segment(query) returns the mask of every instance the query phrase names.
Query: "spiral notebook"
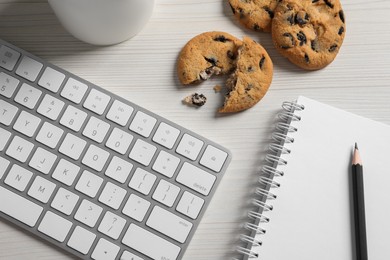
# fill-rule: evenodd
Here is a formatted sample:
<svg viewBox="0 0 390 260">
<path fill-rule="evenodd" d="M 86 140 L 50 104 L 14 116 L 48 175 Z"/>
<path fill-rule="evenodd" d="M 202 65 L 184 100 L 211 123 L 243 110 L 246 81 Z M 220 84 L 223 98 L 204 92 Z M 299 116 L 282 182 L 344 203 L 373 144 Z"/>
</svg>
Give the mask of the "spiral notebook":
<svg viewBox="0 0 390 260">
<path fill-rule="evenodd" d="M 369 259 L 390 259 L 389 241 L 390 229 L 390 172 L 388 163 L 390 159 L 390 126 L 370 120 L 301 96 L 294 102 L 283 102 L 283 111 L 279 116 L 280 120 L 277 124 L 270 150 L 259 178 L 259 186 L 253 196 L 253 207 L 248 214 L 248 221 L 245 226 L 249 232 L 241 236 L 242 243 L 237 249 L 242 255 L 240 259 L 281 260 L 291 259 L 295 260 L 349 260 L 356 259 L 354 252 L 353 216 L 351 200 L 350 164 L 354 143 L 358 143 L 364 166 L 364 174 L 367 238 Z"/>
</svg>

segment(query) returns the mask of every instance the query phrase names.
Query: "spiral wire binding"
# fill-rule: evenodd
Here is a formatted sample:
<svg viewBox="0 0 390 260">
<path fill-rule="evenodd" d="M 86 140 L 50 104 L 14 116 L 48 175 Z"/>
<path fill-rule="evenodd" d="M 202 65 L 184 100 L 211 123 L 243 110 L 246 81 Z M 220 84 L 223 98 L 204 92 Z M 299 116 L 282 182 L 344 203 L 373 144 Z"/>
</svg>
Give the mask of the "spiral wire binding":
<svg viewBox="0 0 390 260">
<path fill-rule="evenodd" d="M 270 192 L 270 188 L 279 188 L 280 184 L 273 178 L 284 176 L 284 172 L 276 168 L 280 165 L 285 165 L 289 162 L 281 157 L 282 154 L 290 154 L 291 150 L 283 146 L 287 143 L 293 143 L 294 139 L 287 134 L 295 132 L 299 129 L 291 125 L 291 121 L 300 121 L 301 117 L 294 112 L 304 110 L 304 106 L 295 102 L 284 102 L 282 105 L 283 111 L 277 115 L 281 121 L 276 123 L 274 132 L 271 137 L 273 141 L 268 148 L 270 152 L 266 155 L 265 160 L 267 164 L 262 167 L 258 181 L 261 186 L 257 187 L 255 191 L 256 198 L 252 199 L 252 203 L 257 209 L 257 211 L 253 210 L 248 211 L 248 218 L 253 220 L 255 222 L 246 222 L 244 226 L 245 229 L 251 232 L 251 235 L 243 234 L 240 235 L 240 240 L 244 242 L 247 246 L 237 246 L 236 250 L 240 255 L 246 259 L 257 258 L 259 254 L 252 250 L 252 246 L 261 246 L 262 242 L 255 238 L 256 234 L 265 234 L 266 230 L 260 227 L 261 223 L 267 223 L 271 220 L 263 214 L 273 209 L 272 205 L 266 203 L 265 201 L 277 199 L 276 195 Z M 234 260 L 238 260 L 236 257 Z"/>
</svg>

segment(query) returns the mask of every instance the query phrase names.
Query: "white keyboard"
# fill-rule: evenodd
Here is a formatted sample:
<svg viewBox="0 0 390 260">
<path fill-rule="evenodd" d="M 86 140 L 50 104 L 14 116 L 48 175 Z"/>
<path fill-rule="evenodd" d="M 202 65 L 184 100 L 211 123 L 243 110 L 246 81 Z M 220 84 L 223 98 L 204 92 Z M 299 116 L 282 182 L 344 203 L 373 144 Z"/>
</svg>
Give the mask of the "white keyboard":
<svg viewBox="0 0 390 260">
<path fill-rule="evenodd" d="M 44 61 L 0 39 L 0 217 L 82 259 L 109 260 L 113 259 L 130 260 L 170 260 L 181 259 L 231 159 L 231 154 L 224 148 L 194 133 L 70 73 Z"/>
</svg>

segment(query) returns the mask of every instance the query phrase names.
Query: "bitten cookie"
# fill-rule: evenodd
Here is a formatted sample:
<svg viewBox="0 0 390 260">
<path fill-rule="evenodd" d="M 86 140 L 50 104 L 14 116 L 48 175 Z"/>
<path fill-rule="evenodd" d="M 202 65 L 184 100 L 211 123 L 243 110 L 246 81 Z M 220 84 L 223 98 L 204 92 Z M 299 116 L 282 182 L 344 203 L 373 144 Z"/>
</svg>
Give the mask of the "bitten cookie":
<svg viewBox="0 0 390 260">
<path fill-rule="evenodd" d="M 178 59 L 177 70 L 179 79 L 182 84 L 187 84 L 196 83 L 203 80 L 206 80 L 214 74 L 223 74 L 231 72 L 235 67 L 237 50 L 241 45 L 241 41 L 228 33 L 215 31 L 213 32 L 206 32 L 192 38 L 183 48 Z"/>
<path fill-rule="evenodd" d="M 260 101 L 266 93 L 272 81 L 273 73 L 273 63 L 265 49 L 259 44 L 248 37 L 244 37 L 243 44 L 238 51 L 237 63 L 236 64 L 236 69 L 227 81 L 226 85 L 229 91 L 225 98 L 224 105 L 219 110 L 220 113 L 238 112 L 250 108 Z"/>
<path fill-rule="evenodd" d="M 242 24 L 246 27 L 253 30 L 258 31 L 271 32 L 271 22 L 274 15 L 274 10 L 278 4 L 279 0 L 228 0 L 234 15 L 238 20 Z"/>
<path fill-rule="evenodd" d="M 344 14 L 339 0 L 282 0 L 275 9 L 275 13 L 272 24 L 272 36 L 274 45 L 279 52 L 293 63 L 302 68 L 309 70 L 321 69 L 331 63 L 335 58 L 343 42 L 346 30 Z"/>
</svg>

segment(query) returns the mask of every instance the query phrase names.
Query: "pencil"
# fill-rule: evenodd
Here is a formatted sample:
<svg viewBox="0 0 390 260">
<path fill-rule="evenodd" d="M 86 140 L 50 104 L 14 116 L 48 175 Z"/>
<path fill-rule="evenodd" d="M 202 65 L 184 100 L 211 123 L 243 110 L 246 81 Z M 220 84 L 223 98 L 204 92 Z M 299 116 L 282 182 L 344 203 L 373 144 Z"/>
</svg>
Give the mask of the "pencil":
<svg viewBox="0 0 390 260">
<path fill-rule="evenodd" d="M 356 258 L 358 260 L 368 260 L 367 243 L 366 232 L 365 213 L 364 196 L 363 173 L 363 169 L 362 162 L 357 144 L 355 142 L 355 147 L 353 155 L 352 164 L 352 180 L 353 200 L 354 218 L 355 236 Z"/>
</svg>

